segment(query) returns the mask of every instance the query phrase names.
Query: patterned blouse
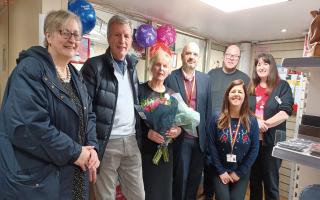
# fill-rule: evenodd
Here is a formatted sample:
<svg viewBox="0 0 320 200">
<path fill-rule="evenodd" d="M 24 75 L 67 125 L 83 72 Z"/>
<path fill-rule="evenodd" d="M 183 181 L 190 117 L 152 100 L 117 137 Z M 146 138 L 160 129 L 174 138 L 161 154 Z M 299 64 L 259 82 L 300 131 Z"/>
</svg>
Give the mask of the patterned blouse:
<svg viewBox="0 0 320 200">
<path fill-rule="evenodd" d="M 67 92 L 71 100 L 75 105 L 79 114 L 79 124 L 80 124 L 78 136 L 78 140 L 79 144 L 84 145 L 85 141 L 84 117 L 84 114 L 81 102 L 80 101 L 79 97 L 73 84 L 71 80 L 70 83 L 66 83 L 61 81 L 61 83 Z M 72 190 L 72 200 L 81 200 L 85 199 L 84 195 L 85 195 L 84 189 L 86 188 L 85 185 L 85 178 L 86 174 L 82 170 L 80 167 L 76 167 L 74 172 L 74 176 Z"/>
</svg>

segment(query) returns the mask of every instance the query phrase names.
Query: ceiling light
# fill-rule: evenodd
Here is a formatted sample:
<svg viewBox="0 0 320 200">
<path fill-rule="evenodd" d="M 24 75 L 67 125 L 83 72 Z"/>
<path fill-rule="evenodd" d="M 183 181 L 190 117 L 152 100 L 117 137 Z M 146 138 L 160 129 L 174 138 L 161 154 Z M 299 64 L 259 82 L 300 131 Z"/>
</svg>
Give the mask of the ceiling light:
<svg viewBox="0 0 320 200">
<path fill-rule="evenodd" d="M 264 6 L 274 4 L 284 2 L 289 0 L 199 0 L 210 5 L 225 12 L 230 12 L 242 10 L 251 8 Z"/>
<path fill-rule="evenodd" d="M 287 29 L 282 29 L 281 32 L 283 33 L 287 32 Z"/>
</svg>

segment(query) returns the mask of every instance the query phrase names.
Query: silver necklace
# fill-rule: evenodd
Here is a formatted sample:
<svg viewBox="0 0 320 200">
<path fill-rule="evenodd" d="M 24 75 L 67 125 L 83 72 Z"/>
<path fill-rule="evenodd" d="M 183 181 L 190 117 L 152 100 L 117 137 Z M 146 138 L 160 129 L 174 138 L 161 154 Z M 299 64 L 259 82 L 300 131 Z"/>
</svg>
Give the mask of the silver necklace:
<svg viewBox="0 0 320 200">
<path fill-rule="evenodd" d="M 56 67 L 57 77 L 64 83 L 69 83 L 71 80 L 71 74 L 68 66 L 66 66 L 66 71 L 67 71 L 66 75 Z"/>
</svg>

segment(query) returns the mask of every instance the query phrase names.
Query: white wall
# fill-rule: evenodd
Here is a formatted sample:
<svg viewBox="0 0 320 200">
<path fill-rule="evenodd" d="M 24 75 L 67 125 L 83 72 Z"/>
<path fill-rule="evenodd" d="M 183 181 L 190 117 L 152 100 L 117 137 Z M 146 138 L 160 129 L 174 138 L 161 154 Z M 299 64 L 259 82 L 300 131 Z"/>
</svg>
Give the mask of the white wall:
<svg viewBox="0 0 320 200">
<path fill-rule="evenodd" d="M 0 8 L 0 103 L 4 92 L 7 79 L 9 73 L 8 64 L 8 49 L 9 45 L 8 38 L 8 21 L 9 17 L 8 7 L 4 6 L 5 7 Z"/>
<path fill-rule="evenodd" d="M 251 64 L 252 52 L 252 44 L 250 43 L 242 43 L 238 46 L 240 46 L 241 53 L 241 57 L 239 63 L 239 70 L 240 70 L 245 73 L 249 75 L 251 67 L 250 67 L 252 63 Z"/>
<path fill-rule="evenodd" d="M 7 79 L 9 75 L 12 70 L 16 65 L 16 59 L 21 51 L 35 45 L 39 45 L 39 28 L 41 29 L 43 27 L 39 27 L 39 15 L 42 13 L 46 13 L 50 11 L 50 10 L 67 9 L 67 4 L 68 0 L 13 0 L 6 9 L 2 9 L 0 13 L 0 43 L 1 57 L 0 61 L 1 65 L 0 70 L 0 104 L 2 99 L 2 98 Z M 5 58 L 6 66 L 3 66 L 4 58 Z M 5 52 L 5 55 L 2 54 Z"/>
<path fill-rule="evenodd" d="M 11 72 L 16 65 L 16 59 L 18 55 L 21 50 L 29 48 L 31 46 L 38 44 L 38 38 L 39 34 L 38 32 L 39 28 L 38 21 L 38 16 L 41 11 L 41 5 L 42 7 L 41 1 L 37 0 L 16 0 L 11 4 L 9 4 L 9 68 Z"/>
<path fill-rule="evenodd" d="M 303 39 L 299 40 L 291 40 L 280 41 L 282 40 L 271 42 L 262 42 L 257 44 L 253 46 L 253 56 L 257 56 L 260 53 L 269 53 L 273 55 L 277 63 L 277 64 L 281 64 L 283 58 L 285 58 L 302 57 L 303 51 Z"/>
</svg>

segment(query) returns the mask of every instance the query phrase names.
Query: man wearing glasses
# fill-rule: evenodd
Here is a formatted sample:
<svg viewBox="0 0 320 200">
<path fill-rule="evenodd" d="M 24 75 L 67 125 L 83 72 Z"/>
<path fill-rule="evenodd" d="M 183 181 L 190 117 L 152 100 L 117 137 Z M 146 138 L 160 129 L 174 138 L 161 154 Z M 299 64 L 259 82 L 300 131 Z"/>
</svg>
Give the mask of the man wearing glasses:
<svg viewBox="0 0 320 200">
<path fill-rule="evenodd" d="M 228 46 L 226 50 L 224 55 L 223 66 L 222 68 L 216 68 L 209 71 L 208 74 L 210 77 L 211 85 L 212 107 L 214 113 L 220 113 L 224 94 L 226 89 L 233 80 L 239 79 L 243 80 L 246 86 L 248 86 L 250 80 L 249 76 L 236 68 L 238 64 L 240 59 L 240 48 L 236 45 L 233 44 Z M 214 173 L 213 166 L 210 165 L 211 162 L 209 157 L 207 156 L 205 165 L 204 170 L 204 194 L 206 200 L 211 200 L 214 193 L 213 182 L 212 178 Z"/>
</svg>

